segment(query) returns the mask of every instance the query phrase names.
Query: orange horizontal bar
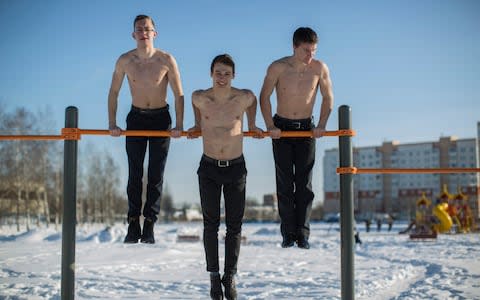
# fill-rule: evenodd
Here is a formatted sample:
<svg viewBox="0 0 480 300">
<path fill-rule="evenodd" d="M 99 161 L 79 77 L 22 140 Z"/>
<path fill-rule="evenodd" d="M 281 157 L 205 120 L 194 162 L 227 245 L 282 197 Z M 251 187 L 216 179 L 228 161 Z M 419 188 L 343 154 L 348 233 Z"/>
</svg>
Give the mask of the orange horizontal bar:
<svg viewBox="0 0 480 300">
<path fill-rule="evenodd" d="M 63 140 L 63 136 L 61 135 L 0 135 L 0 140 L 32 140 L 30 141 L 37 140 Z"/>
<path fill-rule="evenodd" d="M 421 174 L 425 174 L 438 173 L 442 174 L 457 173 L 476 173 L 480 172 L 480 168 L 397 168 L 393 169 L 393 168 L 386 169 L 378 168 L 379 169 L 367 168 L 345 167 L 343 168 L 337 168 L 337 173 L 340 174 L 414 174 L 412 173 Z"/>
<path fill-rule="evenodd" d="M 62 128 L 62 135 L 0 135 L 0 140 L 61 140 L 65 139 L 70 140 L 78 140 L 82 134 L 87 135 L 110 135 L 110 131 L 108 130 L 87 129 L 69 128 Z M 171 137 L 171 131 L 151 130 L 123 130 L 120 135 L 127 136 L 139 136 L 162 137 Z M 312 131 L 281 131 L 281 137 L 313 137 Z M 353 136 L 356 134 L 354 130 L 339 130 L 335 131 L 325 131 L 323 136 Z M 182 131 L 180 135 L 184 137 L 193 136 L 200 137 L 202 132 L 195 132 L 191 133 L 187 131 Z M 243 132 L 244 136 L 249 137 L 254 137 L 258 135 L 252 131 Z M 265 131 L 261 133 L 260 137 L 270 137 L 269 131 Z"/>
<path fill-rule="evenodd" d="M 171 137 L 171 131 L 149 130 L 123 130 L 120 135 L 129 136 L 143 136 L 166 137 Z M 313 137 L 312 131 L 281 131 L 281 137 Z M 355 135 L 355 131 L 351 130 L 338 130 L 336 131 L 326 131 L 323 136 L 351 136 Z M 80 134 L 93 135 L 110 135 L 109 130 L 80 129 L 79 132 Z M 182 131 L 180 136 L 201 136 L 201 132 L 196 132 L 190 133 L 187 131 Z M 247 131 L 243 132 L 244 136 L 251 137 L 258 135 L 252 131 Z M 268 131 L 264 131 L 261 135 L 263 137 L 268 137 L 270 136 Z"/>
</svg>

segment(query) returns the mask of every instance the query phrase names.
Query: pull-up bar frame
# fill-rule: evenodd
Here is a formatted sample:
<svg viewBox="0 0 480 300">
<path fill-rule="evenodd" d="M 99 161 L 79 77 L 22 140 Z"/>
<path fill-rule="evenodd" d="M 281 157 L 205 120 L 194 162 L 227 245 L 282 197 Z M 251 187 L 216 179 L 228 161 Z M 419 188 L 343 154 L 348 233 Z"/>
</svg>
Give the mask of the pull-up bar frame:
<svg viewBox="0 0 480 300">
<path fill-rule="evenodd" d="M 353 155 L 352 138 L 355 134 L 351 122 L 351 110 L 349 106 L 343 105 L 339 107 L 339 131 L 325 131 L 323 136 L 339 136 L 339 167 L 337 171 L 340 177 L 340 204 L 341 246 L 341 298 L 345 300 L 354 300 L 354 250 L 353 178 L 354 174 L 378 173 L 383 174 L 428 173 L 457 173 L 480 172 L 480 168 L 410 169 L 361 169 L 353 166 Z M 64 140 L 64 199 L 62 233 L 61 299 L 67 300 L 74 299 L 75 248 L 76 202 L 77 157 L 78 141 L 82 135 L 110 135 L 110 130 L 78 129 L 78 110 L 75 106 L 66 107 L 65 118 L 65 126 L 62 130 L 60 135 L 0 135 L 0 140 Z M 123 136 L 144 136 L 167 137 L 172 136 L 171 131 L 126 130 L 120 132 Z M 281 131 L 281 137 L 313 137 L 313 131 Z M 269 132 L 257 133 L 248 131 L 243 132 L 244 136 L 255 137 L 269 137 Z M 182 131 L 180 136 L 197 137 L 201 136 L 201 132 L 192 132 Z"/>
</svg>

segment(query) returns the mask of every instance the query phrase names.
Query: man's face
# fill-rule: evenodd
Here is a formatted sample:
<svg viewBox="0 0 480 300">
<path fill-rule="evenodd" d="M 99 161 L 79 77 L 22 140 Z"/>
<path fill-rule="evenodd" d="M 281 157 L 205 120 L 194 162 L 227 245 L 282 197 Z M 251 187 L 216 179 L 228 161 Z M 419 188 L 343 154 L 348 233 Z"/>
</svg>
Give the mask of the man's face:
<svg viewBox="0 0 480 300">
<path fill-rule="evenodd" d="M 234 76 L 232 67 L 224 64 L 222 63 L 216 63 L 214 66 L 211 76 L 213 80 L 213 85 L 217 87 L 229 87 Z"/>
<path fill-rule="evenodd" d="M 152 21 L 149 19 L 144 19 L 137 21 L 135 24 L 134 31 L 132 34 L 133 38 L 140 44 L 141 43 L 153 43 L 153 39 L 155 38 L 157 34 L 153 25 Z"/>
<path fill-rule="evenodd" d="M 312 60 L 317 50 L 317 44 L 307 43 L 301 43 L 300 45 L 296 47 L 294 45 L 294 56 L 304 63 L 309 64 Z"/>
</svg>

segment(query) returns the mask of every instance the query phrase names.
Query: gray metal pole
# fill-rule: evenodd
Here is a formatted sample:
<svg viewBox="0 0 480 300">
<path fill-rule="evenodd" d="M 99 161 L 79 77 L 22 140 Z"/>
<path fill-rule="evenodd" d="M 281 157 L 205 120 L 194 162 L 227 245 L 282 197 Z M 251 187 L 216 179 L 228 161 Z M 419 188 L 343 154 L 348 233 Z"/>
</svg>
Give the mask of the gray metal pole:
<svg viewBox="0 0 480 300">
<path fill-rule="evenodd" d="M 353 202 L 353 174 L 340 174 L 340 211 L 341 233 L 341 299 L 348 300 L 354 299 L 354 233 L 353 229 L 354 225 Z M 339 159 L 340 167 L 353 167 L 352 136 L 339 136 Z M 343 105 L 339 107 L 339 129 L 352 129 L 351 114 L 351 110 L 349 106 Z"/>
<path fill-rule="evenodd" d="M 74 283 L 75 261 L 75 239 L 76 217 L 76 186 L 77 164 L 77 140 L 65 140 L 64 145 L 64 200 L 63 209 L 62 232 L 62 258 L 61 281 L 61 299 L 64 300 L 74 299 Z M 70 106 L 66 108 L 65 119 L 65 128 L 78 128 L 78 108 Z"/>
</svg>

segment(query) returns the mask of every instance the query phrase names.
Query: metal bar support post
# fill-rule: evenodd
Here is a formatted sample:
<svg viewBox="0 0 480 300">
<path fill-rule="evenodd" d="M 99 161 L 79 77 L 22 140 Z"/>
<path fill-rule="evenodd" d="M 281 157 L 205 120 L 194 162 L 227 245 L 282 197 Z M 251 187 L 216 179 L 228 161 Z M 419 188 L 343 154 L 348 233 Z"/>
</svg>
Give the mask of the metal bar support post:
<svg viewBox="0 0 480 300">
<path fill-rule="evenodd" d="M 349 174 L 340 174 L 340 213 L 341 235 L 341 296 L 342 300 L 354 300 L 354 227 L 353 200 L 353 174 Z M 339 161 L 340 167 L 353 167 L 352 136 L 339 136 Z M 339 129 L 352 129 L 351 110 L 349 106 L 343 105 L 339 107 Z"/>
<path fill-rule="evenodd" d="M 76 189 L 77 167 L 77 158 L 78 140 L 64 140 L 64 197 L 62 227 L 62 255 L 61 278 L 61 300 L 67 300 L 74 299 L 74 295 L 75 287 L 74 283 L 75 267 L 75 245 L 76 223 Z M 78 108 L 71 106 L 66 108 L 65 117 L 65 128 L 78 128 Z"/>
</svg>

